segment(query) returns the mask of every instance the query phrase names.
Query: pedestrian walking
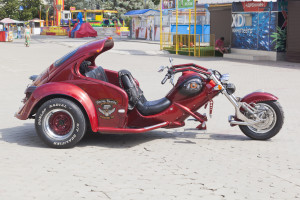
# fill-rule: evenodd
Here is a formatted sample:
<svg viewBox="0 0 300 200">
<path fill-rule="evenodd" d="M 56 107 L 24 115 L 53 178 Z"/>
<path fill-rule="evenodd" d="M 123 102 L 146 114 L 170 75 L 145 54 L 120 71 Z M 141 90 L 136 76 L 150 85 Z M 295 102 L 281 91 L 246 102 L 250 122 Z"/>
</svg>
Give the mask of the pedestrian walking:
<svg viewBox="0 0 300 200">
<path fill-rule="evenodd" d="M 28 47 L 29 47 L 30 43 L 31 35 L 31 30 L 29 25 L 26 26 L 28 27 L 26 27 L 24 32 L 25 42 L 25 46 Z"/>
</svg>

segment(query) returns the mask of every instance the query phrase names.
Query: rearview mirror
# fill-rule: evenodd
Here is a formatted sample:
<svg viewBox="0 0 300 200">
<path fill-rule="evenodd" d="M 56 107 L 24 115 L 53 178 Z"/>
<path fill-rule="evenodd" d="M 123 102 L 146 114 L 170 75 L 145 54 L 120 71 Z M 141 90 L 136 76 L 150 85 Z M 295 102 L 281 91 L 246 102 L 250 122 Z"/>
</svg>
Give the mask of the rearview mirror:
<svg viewBox="0 0 300 200">
<path fill-rule="evenodd" d="M 172 67 L 173 65 L 173 58 L 171 57 L 169 57 L 169 61 L 171 65 Z"/>
<path fill-rule="evenodd" d="M 160 66 L 158 72 L 163 72 L 166 67 L 164 66 Z"/>
</svg>

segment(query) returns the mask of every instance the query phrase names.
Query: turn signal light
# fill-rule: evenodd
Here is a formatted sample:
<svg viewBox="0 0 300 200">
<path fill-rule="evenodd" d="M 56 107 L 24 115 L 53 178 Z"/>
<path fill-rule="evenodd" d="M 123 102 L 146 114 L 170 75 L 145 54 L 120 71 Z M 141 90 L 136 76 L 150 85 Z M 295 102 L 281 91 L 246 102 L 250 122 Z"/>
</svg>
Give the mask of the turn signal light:
<svg viewBox="0 0 300 200">
<path fill-rule="evenodd" d="M 216 85 L 216 84 L 212 79 L 209 83 L 210 86 L 215 87 Z"/>
<path fill-rule="evenodd" d="M 220 85 L 218 85 L 214 87 L 214 90 L 219 91 L 217 90 L 222 90 L 223 89 L 222 85 L 218 84 Z"/>
</svg>

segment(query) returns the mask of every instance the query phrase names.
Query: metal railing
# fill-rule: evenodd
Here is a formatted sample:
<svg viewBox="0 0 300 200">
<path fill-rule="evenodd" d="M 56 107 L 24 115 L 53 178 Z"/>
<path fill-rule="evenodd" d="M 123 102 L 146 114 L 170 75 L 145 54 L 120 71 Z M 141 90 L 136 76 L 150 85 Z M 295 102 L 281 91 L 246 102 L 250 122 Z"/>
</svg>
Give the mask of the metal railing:
<svg viewBox="0 0 300 200">
<path fill-rule="evenodd" d="M 208 57 L 215 56 L 215 35 L 213 34 L 180 34 L 176 35 L 176 33 L 162 33 L 161 50 L 166 50 L 172 53 L 183 55 L 193 56 L 200 57 Z"/>
</svg>

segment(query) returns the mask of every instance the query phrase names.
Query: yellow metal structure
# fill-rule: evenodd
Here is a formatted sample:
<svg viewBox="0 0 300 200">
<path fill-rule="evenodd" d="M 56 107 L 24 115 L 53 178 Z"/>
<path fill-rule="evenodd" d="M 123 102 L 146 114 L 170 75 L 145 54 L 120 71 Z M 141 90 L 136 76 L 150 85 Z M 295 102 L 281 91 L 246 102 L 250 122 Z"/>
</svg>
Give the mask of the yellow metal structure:
<svg viewBox="0 0 300 200">
<path fill-rule="evenodd" d="M 95 20 L 100 21 L 104 20 L 103 19 L 103 14 L 106 13 L 118 13 L 118 11 L 114 10 L 71 10 L 72 19 L 74 19 L 73 14 L 75 13 L 79 13 L 79 12 L 83 13 L 84 19 L 85 21 L 87 18 L 87 13 L 96 13 L 99 14 L 95 16 Z"/>
<path fill-rule="evenodd" d="M 178 14 L 179 16 L 178 7 L 178 0 L 176 0 L 176 33 L 167 32 L 163 32 L 163 20 L 162 5 L 163 1 L 161 0 L 160 3 L 160 49 L 169 51 L 171 53 L 198 57 L 202 57 L 215 56 L 215 34 L 197 34 L 196 30 L 197 26 L 197 13 L 198 15 L 196 4 L 198 0 L 194 0 L 194 9 L 188 9 L 189 21 L 189 34 L 178 34 Z M 192 11 L 194 15 L 194 32 L 192 35 L 191 29 Z M 188 12 L 180 12 L 181 15 Z"/>
<path fill-rule="evenodd" d="M 95 18 L 96 21 L 102 21 L 103 19 L 103 15 L 96 15 Z"/>
<path fill-rule="evenodd" d="M 191 9 L 189 9 L 189 36 L 191 33 Z M 190 55 L 190 48 L 191 44 L 190 37 L 188 37 L 188 45 L 189 57 Z"/>
<path fill-rule="evenodd" d="M 214 34 L 180 34 L 176 35 L 176 33 L 172 33 L 168 32 L 170 33 L 162 33 L 161 35 L 162 41 L 161 39 L 161 44 L 162 50 L 166 50 L 170 52 L 171 53 L 176 53 L 176 52 L 181 55 L 186 55 L 198 57 L 202 57 L 215 56 L 215 38 Z M 201 38 L 205 38 L 205 42 L 201 42 Z"/>
<path fill-rule="evenodd" d="M 196 4 L 196 0 L 194 0 L 194 41 L 196 41 L 196 31 L 197 17 L 197 11 Z M 196 56 L 196 48 L 194 48 L 194 56 Z M 194 42 L 194 46 L 196 46 L 196 42 Z"/>
<path fill-rule="evenodd" d="M 160 50 L 163 50 L 163 46 L 162 43 L 163 39 L 162 28 L 162 0 L 160 0 Z"/>
<path fill-rule="evenodd" d="M 176 5 L 176 38 L 175 36 L 176 40 L 176 54 L 178 54 L 178 0 L 177 0 Z"/>
</svg>

